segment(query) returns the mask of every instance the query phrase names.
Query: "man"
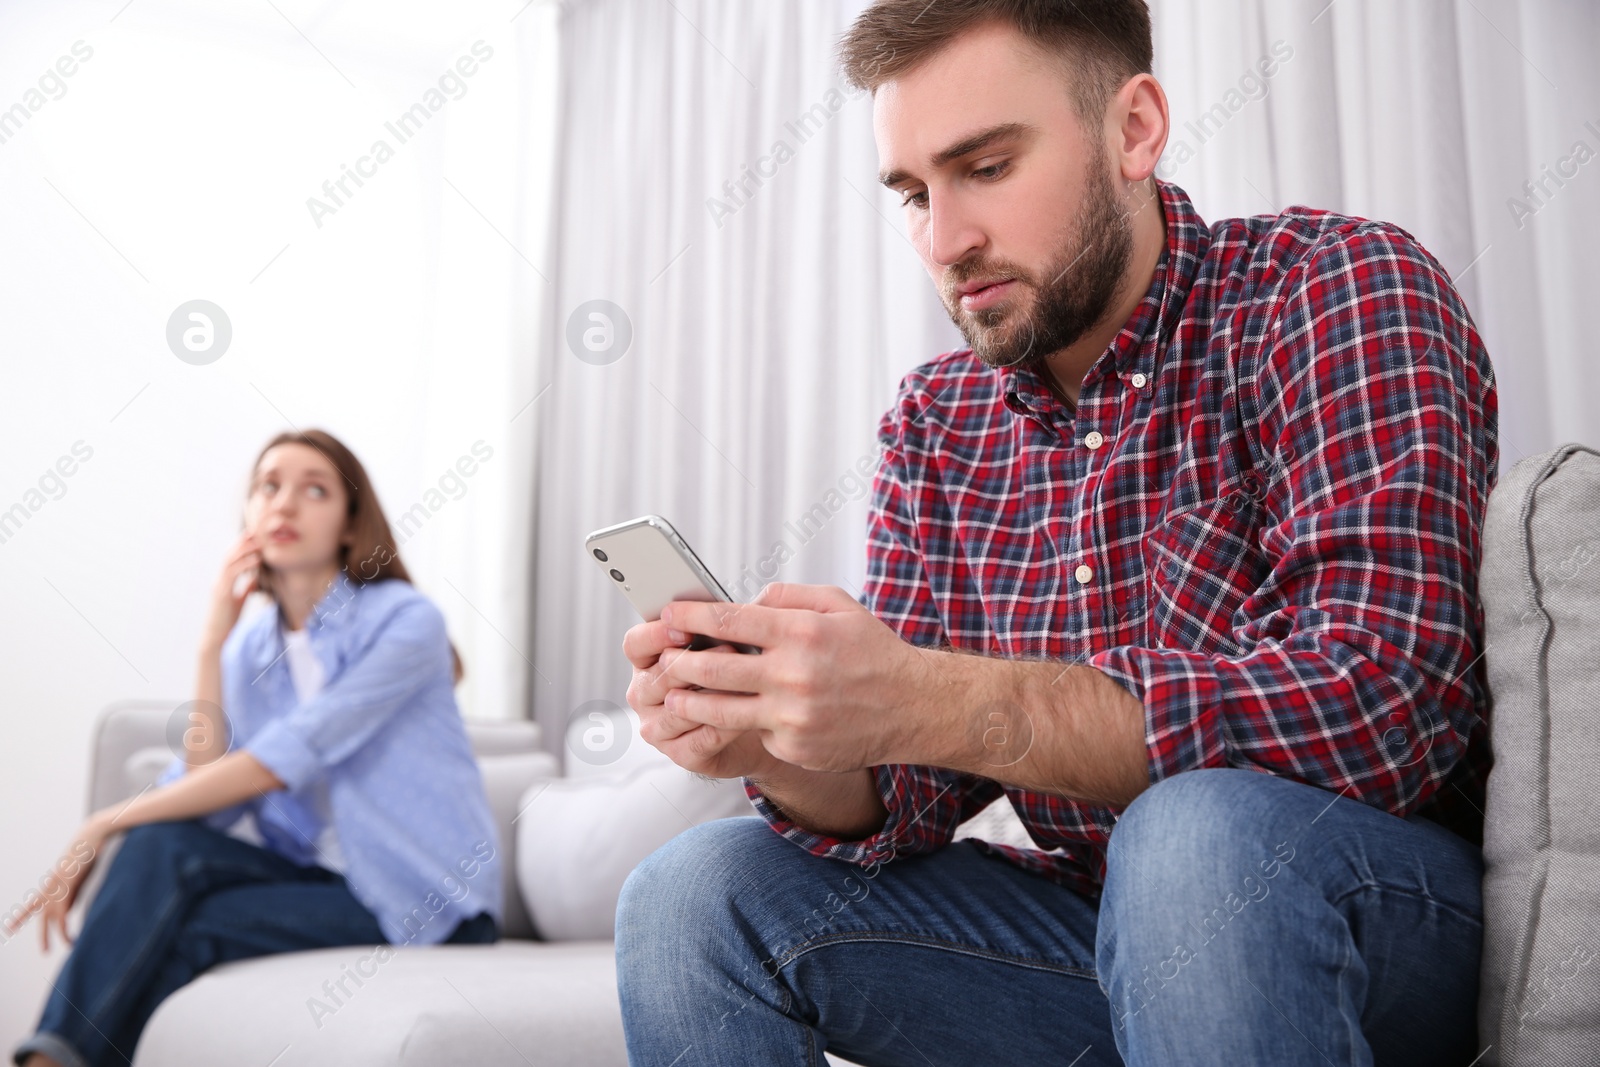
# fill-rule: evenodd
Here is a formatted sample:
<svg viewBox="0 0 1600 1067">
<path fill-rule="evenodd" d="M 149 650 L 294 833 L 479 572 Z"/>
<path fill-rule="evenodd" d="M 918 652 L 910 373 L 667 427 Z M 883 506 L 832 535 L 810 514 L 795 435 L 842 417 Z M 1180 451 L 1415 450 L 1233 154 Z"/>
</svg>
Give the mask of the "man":
<svg viewBox="0 0 1600 1067">
<path fill-rule="evenodd" d="M 862 1064 L 1465 1064 L 1472 1059 L 1481 919 L 1476 814 L 1488 761 L 1476 583 L 1482 517 L 1499 461 L 1493 368 L 1443 268 L 1398 227 L 1301 208 L 1205 227 L 1182 190 L 1152 178 L 1169 129 L 1143 0 L 880 0 L 853 25 L 841 49 L 848 78 L 871 91 L 884 184 L 901 194 L 912 240 L 969 346 L 913 370 L 881 424 L 863 602 L 836 588 L 773 583 L 750 605 L 678 604 L 625 636 L 642 736 L 687 769 L 743 779 L 760 815 L 690 829 L 643 862 L 626 884 L 617 919 L 619 990 L 635 1064 L 818 1064 L 823 1047 Z M 1005 795 L 1038 848 L 951 839 L 959 823 Z M 761 656 L 685 650 L 690 633 L 761 646 Z"/>
</svg>

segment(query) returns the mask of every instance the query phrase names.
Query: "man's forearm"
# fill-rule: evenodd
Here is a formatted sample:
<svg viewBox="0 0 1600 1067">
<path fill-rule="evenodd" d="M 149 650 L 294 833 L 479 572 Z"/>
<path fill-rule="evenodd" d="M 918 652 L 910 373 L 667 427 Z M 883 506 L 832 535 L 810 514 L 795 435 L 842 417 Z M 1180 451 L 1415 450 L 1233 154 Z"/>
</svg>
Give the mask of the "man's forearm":
<svg viewBox="0 0 1600 1067">
<path fill-rule="evenodd" d="M 903 748 L 886 761 L 933 766 L 974 774 L 1005 784 L 1098 804 L 1122 807 L 1149 786 L 1143 705 L 1119 683 L 1092 667 L 1049 661 L 1011 660 L 960 652 L 923 649 L 929 660 L 924 684 L 909 698 Z M 786 765 L 749 780 L 794 823 L 813 833 L 856 841 L 882 829 L 888 815 L 870 767 L 848 772 L 822 772 Z"/>
<path fill-rule="evenodd" d="M 790 764 L 771 773 L 750 779 L 768 800 L 774 804 L 794 823 L 814 833 L 846 840 L 860 840 L 882 829 L 888 813 L 877 790 L 872 769 L 866 768 L 848 772 L 810 771 Z"/>
<path fill-rule="evenodd" d="M 931 649 L 923 652 L 932 657 L 926 690 L 917 694 L 903 762 L 927 764 L 975 774 L 1024 789 L 1056 794 L 1091 803 L 1123 806 L 1148 787 L 1148 760 L 1144 738 L 1144 708 L 1121 684 L 1090 666 L 1049 661 L 1006 659 Z"/>
</svg>

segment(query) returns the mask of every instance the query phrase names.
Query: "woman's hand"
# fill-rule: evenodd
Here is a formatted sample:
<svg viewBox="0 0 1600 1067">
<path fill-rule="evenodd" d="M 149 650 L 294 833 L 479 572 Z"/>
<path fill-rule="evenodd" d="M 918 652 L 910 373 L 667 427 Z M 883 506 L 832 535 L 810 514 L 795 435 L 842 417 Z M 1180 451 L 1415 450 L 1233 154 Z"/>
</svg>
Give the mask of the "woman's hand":
<svg viewBox="0 0 1600 1067">
<path fill-rule="evenodd" d="M 19 908 L 12 911 L 5 920 L 6 934 L 13 935 L 35 913 L 41 913 L 40 932 L 41 951 L 48 951 L 51 926 L 56 927 L 63 942 L 70 946 L 74 942 L 67 930 L 67 917 L 111 830 L 109 819 L 102 813 L 97 813 L 82 826 L 49 873 L 40 881 L 39 888 L 28 892 Z"/>
<path fill-rule="evenodd" d="M 238 620 L 245 600 L 258 586 L 255 571 L 263 562 L 260 548 L 253 534 L 245 533 L 233 547 L 213 587 L 209 612 L 202 634 L 202 651 L 219 650 Z M 250 580 L 241 593 L 234 591 L 240 575 L 251 572 Z"/>
</svg>

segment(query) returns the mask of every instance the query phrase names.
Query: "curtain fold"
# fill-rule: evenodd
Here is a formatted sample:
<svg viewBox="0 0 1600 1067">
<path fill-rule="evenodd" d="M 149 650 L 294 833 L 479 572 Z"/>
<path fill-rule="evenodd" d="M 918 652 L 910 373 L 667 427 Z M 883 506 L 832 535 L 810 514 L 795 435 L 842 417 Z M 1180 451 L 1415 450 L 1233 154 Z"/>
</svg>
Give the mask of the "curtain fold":
<svg viewBox="0 0 1600 1067">
<path fill-rule="evenodd" d="M 560 114 L 559 7 L 535 2 L 515 18 L 510 33 L 492 35 L 497 52 L 481 77 L 504 77 L 505 91 L 479 93 L 472 106 L 452 112 L 426 179 L 437 216 L 429 226 L 432 285 L 431 349 L 438 354 L 412 386 L 424 397 L 422 417 L 413 426 L 434 495 L 420 497 L 423 509 L 448 507 L 451 521 L 443 522 L 395 507 L 392 517 L 404 557 L 444 613 L 467 670 L 457 695 L 465 715 L 478 718 L 526 718 L 530 692 L 544 684 L 529 628 L 534 491 L 543 458 L 535 442 L 536 412 L 546 403 L 538 356 L 552 298 L 551 210 L 560 200 L 554 185 Z"/>
</svg>

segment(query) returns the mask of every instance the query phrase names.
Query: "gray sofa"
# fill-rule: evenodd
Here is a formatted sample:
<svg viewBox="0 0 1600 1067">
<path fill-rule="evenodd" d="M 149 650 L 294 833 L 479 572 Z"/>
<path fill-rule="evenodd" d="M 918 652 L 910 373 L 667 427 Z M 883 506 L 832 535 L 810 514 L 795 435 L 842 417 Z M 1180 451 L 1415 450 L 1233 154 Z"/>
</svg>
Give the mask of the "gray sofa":
<svg viewBox="0 0 1600 1067">
<path fill-rule="evenodd" d="M 1494 703 L 1491 730 L 1496 763 L 1488 782 L 1484 882 L 1485 930 L 1479 1020 L 1485 1065 L 1512 1067 L 1590 1067 L 1600 1063 L 1600 564 L 1600 453 L 1576 444 L 1523 460 L 1503 476 L 1490 500 L 1478 593 L 1485 609 L 1485 657 Z"/>
<path fill-rule="evenodd" d="M 497 945 L 407 949 L 375 967 L 368 947 L 298 953 L 217 967 L 169 999 L 156 1013 L 134 1057 L 134 1067 L 257 1063 L 311 1065 L 445 1064 L 626 1065 L 610 936 L 618 890 L 633 865 L 688 824 L 752 811 L 737 782 L 707 783 L 665 764 L 601 779 L 562 779 L 531 723 L 471 723 L 469 729 L 495 810 L 507 863 L 507 938 Z M 1523 461 L 1503 474 L 1489 506 L 1480 579 L 1496 766 L 1489 779 L 1485 836 L 1485 935 L 1479 1019 L 1485 1067 L 1559 1067 L 1600 1064 L 1600 631 L 1600 452 L 1571 445 Z M 155 777 L 168 758 L 162 735 L 174 702 L 115 705 L 103 716 L 96 734 L 91 804 L 99 807 L 133 793 Z M 959 834 L 1028 845 L 1027 835 L 1004 799 L 964 825 Z M 330 1015 L 314 1021 L 307 1003 L 349 968 L 373 973 Z"/>
</svg>

